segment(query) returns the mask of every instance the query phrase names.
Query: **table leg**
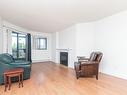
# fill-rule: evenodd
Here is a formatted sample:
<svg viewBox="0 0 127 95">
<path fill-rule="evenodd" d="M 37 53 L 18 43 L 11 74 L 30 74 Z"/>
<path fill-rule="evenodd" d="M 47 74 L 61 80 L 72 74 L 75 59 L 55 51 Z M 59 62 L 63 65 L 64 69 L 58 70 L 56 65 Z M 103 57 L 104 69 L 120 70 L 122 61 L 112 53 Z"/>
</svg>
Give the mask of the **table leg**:
<svg viewBox="0 0 127 95">
<path fill-rule="evenodd" d="M 4 75 L 4 79 L 5 91 L 6 93 L 7 83 L 7 77 L 8 76 Z"/>
<path fill-rule="evenodd" d="M 21 80 L 22 86 L 23 88 L 23 73 L 21 73 L 21 78 L 22 76 Z"/>
<path fill-rule="evenodd" d="M 19 77 L 19 87 L 20 89 L 21 78 L 20 77 L 20 73 L 18 77 Z"/>
<path fill-rule="evenodd" d="M 11 87 L 11 77 L 8 77 L 9 87 L 9 91 Z"/>
</svg>

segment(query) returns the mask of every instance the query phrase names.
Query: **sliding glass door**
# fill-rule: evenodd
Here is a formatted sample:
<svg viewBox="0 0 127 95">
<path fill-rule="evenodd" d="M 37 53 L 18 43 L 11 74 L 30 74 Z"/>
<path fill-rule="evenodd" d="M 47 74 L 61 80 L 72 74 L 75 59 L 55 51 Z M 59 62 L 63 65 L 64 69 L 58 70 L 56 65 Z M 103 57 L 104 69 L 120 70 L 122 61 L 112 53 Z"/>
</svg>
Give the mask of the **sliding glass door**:
<svg viewBox="0 0 127 95">
<path fill-rule="evenodd" d="M 26 35 L 14 32 L 12 32 L 12 54 L 15 59 L 26 59 Z"/>
</svg>

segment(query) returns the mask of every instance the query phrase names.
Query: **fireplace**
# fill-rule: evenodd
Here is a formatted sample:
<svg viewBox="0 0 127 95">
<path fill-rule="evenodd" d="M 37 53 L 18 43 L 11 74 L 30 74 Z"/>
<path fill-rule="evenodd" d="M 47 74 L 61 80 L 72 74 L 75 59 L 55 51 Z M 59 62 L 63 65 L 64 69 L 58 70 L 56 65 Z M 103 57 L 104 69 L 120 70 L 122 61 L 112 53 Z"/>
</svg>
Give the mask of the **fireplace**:
<svg viewBox="0 0 127 95">
<path fill-rule="evenodd" d="M 68 52 L 60 52 L 60 64 L 62 64 L 66 66 L 68 66 Z"/>
</svg>

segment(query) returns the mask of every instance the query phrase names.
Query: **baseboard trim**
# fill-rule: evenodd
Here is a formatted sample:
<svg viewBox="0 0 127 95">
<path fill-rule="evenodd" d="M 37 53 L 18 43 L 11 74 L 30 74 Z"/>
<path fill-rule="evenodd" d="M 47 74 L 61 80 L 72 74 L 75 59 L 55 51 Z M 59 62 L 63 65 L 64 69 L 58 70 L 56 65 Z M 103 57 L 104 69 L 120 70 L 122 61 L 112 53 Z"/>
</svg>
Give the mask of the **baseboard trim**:
<svg viewBox="0 0 127 95">
<path fill-rule="evenodd" d="M 106 75 L 111 76 L 115 78 L 126 80 L 127 80 L 127 78 L 122 77 L 112 74 L 102 72 L 98 72 L 103 74 Z"/>
</svg>

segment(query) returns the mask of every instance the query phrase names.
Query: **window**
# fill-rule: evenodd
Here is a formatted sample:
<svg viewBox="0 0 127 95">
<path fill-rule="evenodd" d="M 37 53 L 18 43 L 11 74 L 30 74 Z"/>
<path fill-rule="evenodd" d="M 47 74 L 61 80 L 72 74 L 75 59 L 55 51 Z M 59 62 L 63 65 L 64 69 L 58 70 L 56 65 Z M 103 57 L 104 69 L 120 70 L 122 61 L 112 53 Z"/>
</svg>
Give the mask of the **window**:
<svg viewBox="0 0 127 95">
<path fill-rule="evenodd" d="M 37 49 L 40 50 L 47 50 L 47 38 L 37 38 Z"/>
<path fill-rule="evenodd" d="M 15 59 L 25 59 L 26 57 L 26 35 L 25 34 L 15 33 L 17 32 L 12 32 L 12 54 Z"/>
</svg>

